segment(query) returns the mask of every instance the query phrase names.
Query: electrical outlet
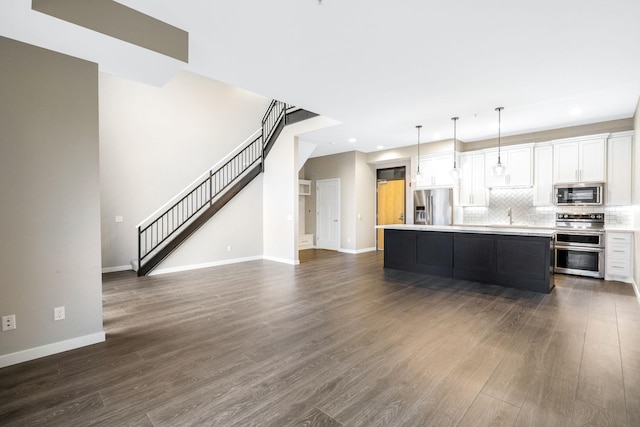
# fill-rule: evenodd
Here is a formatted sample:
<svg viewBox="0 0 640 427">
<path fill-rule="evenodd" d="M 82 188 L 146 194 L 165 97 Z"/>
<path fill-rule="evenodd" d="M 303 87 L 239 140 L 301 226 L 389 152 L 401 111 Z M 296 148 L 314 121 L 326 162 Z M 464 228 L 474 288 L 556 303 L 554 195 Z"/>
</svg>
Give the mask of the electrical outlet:
<svg viewBox="0 0 640 427">
<path fill-rule="evenodd" d="M 7 331 L 16 329 L 16 319 L 15 315 L 10 315 L 6 316 L 2 316 L 2 331 Z"/>
<path fill-rule="evenodd" d="M 63 320 L 66 318 L 65 315 L 65 308 L 63 305 L 62 307 L 58 307 L 54 308 L 54 320 L 56 321 Z"/>
</svg>

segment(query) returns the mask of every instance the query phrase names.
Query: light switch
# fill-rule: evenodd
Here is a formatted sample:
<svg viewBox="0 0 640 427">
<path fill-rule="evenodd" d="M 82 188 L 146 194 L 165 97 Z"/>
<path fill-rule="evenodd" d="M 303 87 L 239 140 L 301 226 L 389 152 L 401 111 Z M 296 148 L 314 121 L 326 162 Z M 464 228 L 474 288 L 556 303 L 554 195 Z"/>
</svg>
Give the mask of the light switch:
<svg viewBox="0 0 640 427">
<path fill-rule="evenodd" d="M 123 216 L 115 216 L 115 222 L 118 223 L 122 223 L 124 221 Z"/>
</svg>

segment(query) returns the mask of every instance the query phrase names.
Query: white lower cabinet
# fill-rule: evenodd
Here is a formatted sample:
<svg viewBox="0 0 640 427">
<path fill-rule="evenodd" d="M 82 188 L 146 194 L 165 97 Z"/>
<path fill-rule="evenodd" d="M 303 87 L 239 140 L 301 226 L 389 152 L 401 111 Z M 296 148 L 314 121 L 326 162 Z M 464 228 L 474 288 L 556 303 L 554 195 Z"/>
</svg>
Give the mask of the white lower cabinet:
<svg viewBox="0 0 640 427">
<path fill-rule="evenodd" d="M 305 234 L 299 236 L 299 242 L 298 249 L 300 250 L 309 249 L 313 248 L 313 242 L 314 234 Z"/>
<path fill-rule="evenodd" d="M 618 280 L 628 282 L 632 282 L 633 272 L 633 232 L 615 232 L 607 231 L 606 236 L 606 243 L 605 278 L 608 280 Z"/>
</svg>

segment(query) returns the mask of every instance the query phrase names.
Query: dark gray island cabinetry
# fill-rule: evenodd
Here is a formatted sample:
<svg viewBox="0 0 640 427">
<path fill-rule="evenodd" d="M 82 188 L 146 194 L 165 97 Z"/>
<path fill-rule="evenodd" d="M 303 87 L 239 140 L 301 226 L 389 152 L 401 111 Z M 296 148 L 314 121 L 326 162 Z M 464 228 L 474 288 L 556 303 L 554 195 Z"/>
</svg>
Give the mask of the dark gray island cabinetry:
<svg viewBox="0 0 640 427">
<path fill-rule="evenodd" d="M 486 227 L 438 226 L 385 226 L 384 268 L 387 268 L 495 284 L 539 292 L 549 293 L 553 289 L 552 256 L 553 230 L 494 229 Z"/>
</svg>

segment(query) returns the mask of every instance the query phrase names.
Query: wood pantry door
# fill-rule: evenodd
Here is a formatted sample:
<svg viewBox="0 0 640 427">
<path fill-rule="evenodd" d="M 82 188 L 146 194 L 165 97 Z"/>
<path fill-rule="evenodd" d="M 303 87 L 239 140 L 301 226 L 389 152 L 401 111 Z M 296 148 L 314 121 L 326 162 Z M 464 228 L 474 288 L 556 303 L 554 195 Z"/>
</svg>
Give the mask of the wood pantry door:
<svg viewBox="0 0 640 427">
<path fill-rule="evenodd" d="M 401 180 L 393 180 L 387 181 L 383 180 L 379 180 L 377 184 L 377 225 L 398 224 L 405 224 L 405 179 Z M 377 250 L 384 250 L 384 230 L 378 228 L 377 233 Z"/>
</svg>

